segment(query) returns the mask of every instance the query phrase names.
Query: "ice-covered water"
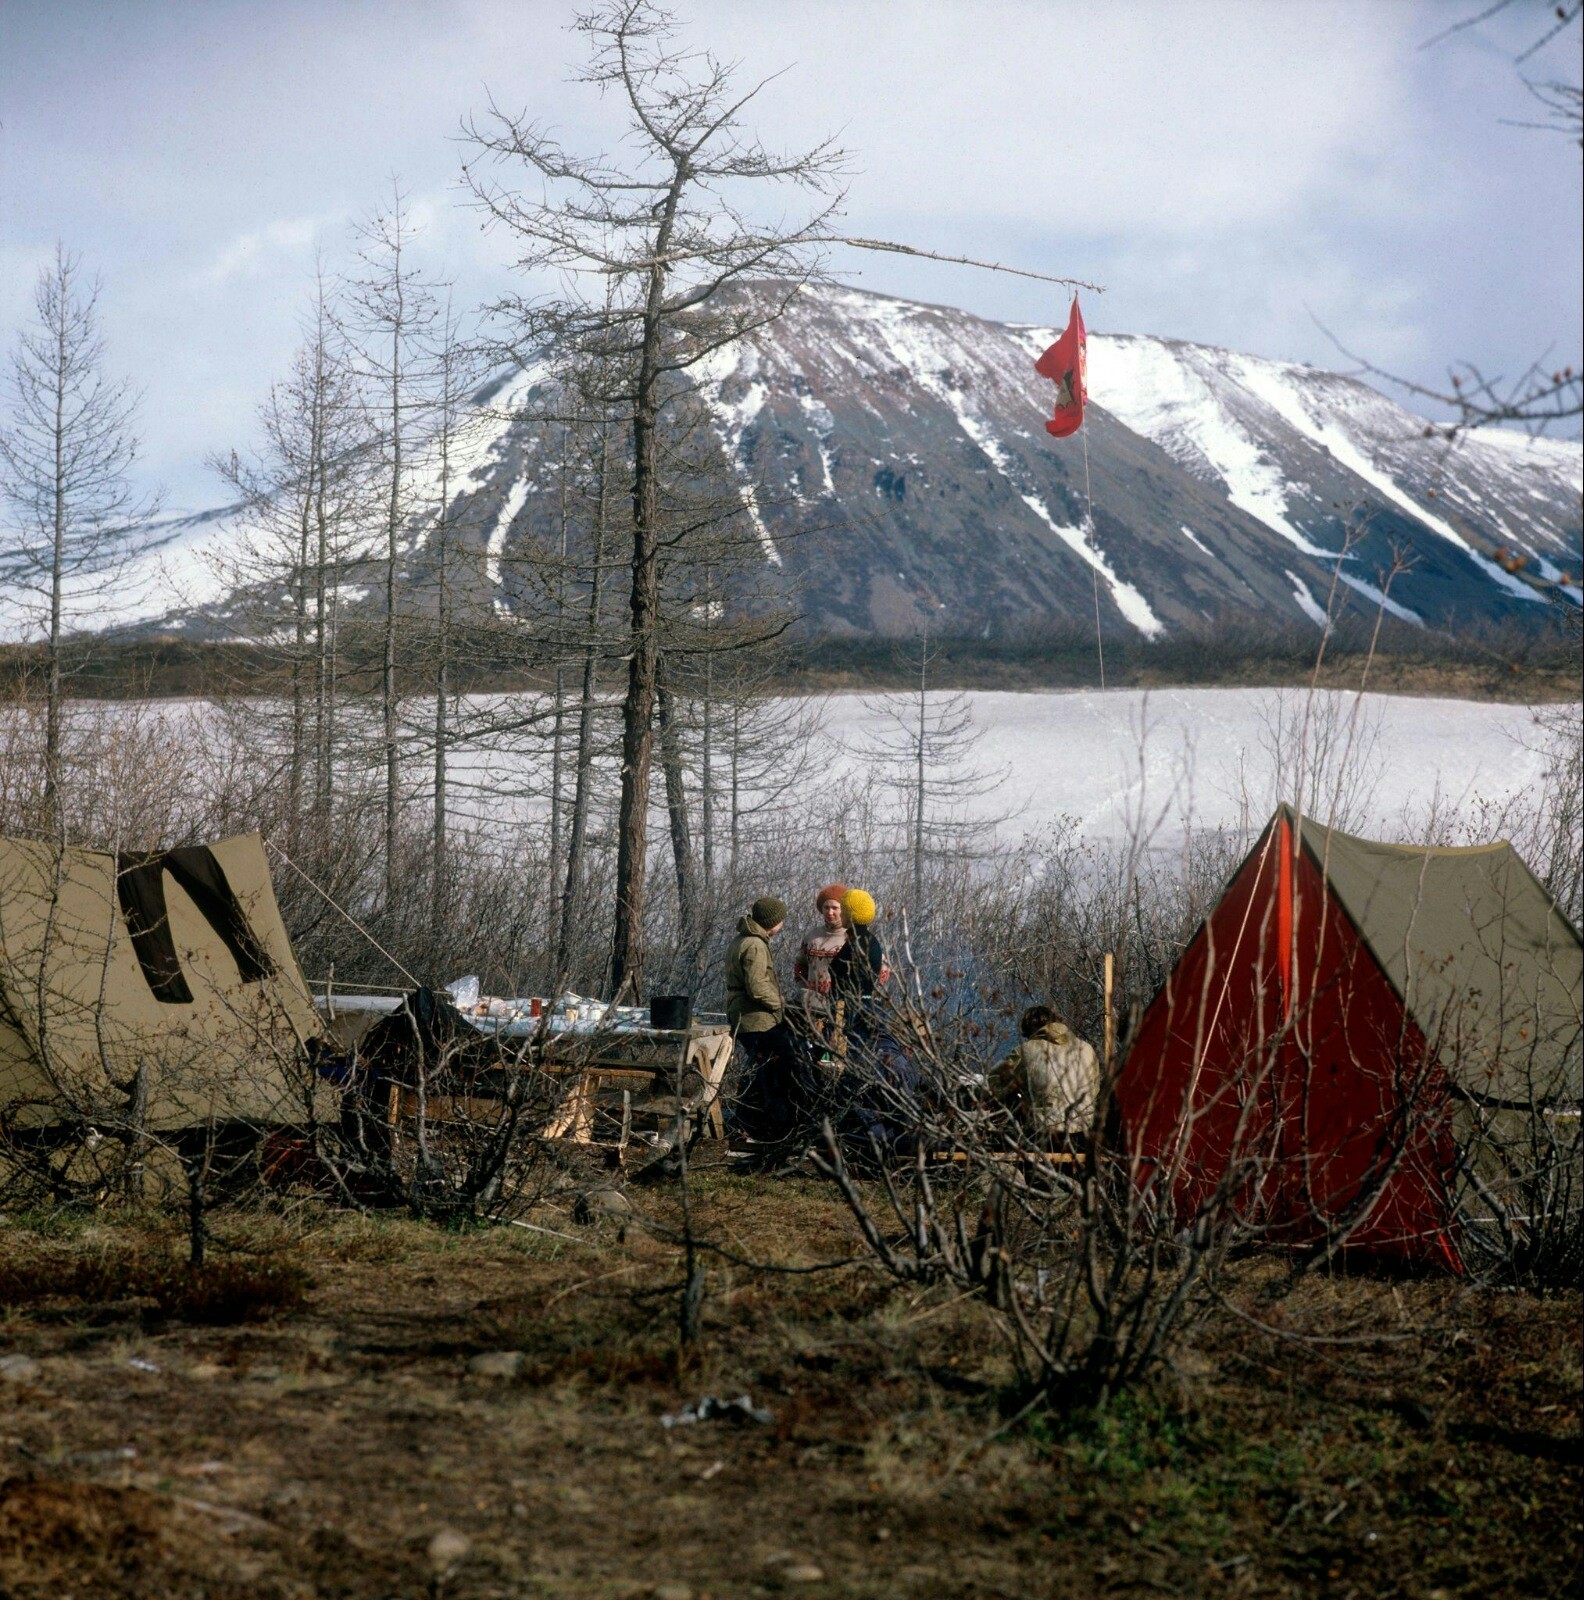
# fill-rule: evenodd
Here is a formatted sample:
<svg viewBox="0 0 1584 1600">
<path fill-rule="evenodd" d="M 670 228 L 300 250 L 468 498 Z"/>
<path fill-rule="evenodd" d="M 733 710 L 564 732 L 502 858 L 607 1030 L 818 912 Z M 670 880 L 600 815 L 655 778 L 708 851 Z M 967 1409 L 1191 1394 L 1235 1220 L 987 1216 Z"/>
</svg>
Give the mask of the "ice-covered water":
<svg viewBox="0 0 1584 1600">
<path fill-rule="evenodd" d="M 1142 826 L 1157 844 L 1168 845 L 1185 832 L 1262 820 L 1280 789 L 1291 799 L 1306 720 L 1310 767 L 1323 771 L 1317 794 L 1326 806 L 1340 793 L 1340 823 L 1386 836 L 1413 836 L 1431 810 L 1469 814 L 1480 804 L 1490 816 L 1542 782 L 1547 734 L 1537 719 L 1559 711 L 1450 699 L 1243 689 L 1165 689 L 1152 691 L 978 692 L 964 694 L 978 739 L 949 775 L 977 774 L 984 780 L 964 803 L 966 815 L 999 819 L 1002 837 L 1015 838 L 1068 818 L 1092 840 L 1120 840 Z M 822 701 L 822 733 L 808 782 L 819 786 L 868 772 L 885 777 L 884 743 L 896 740 L 895 724 L 873 695 L 840 694 Z M 543 802 L 527 796 L 504 801 L 500 791 L 543 787 L 544 757 L 524 751 L 504 753 L 487 742 L 457 758 L 458 775 L 494 792 L 475 814 L 496 819 L 539 809 Z"/>
<path fill-rule="evenodd" d="M 984 772 L 1005 774 L 992 792 L 970 802 L 982 814 L 1017 813 L 1005 830 L 1020 833 L 1071 816 L 1085 835 L 1099 840 L 1127 837 L 1141 820 L 1160 838 L 1180 836 L 1187 821 L 1200 828 L 1239 824 L 1248 809 L 1259 821 L 1274 798 L 1278 748 L 1286 746 L 1285 769 L 1291 775 L 1308 699 L 1302 692 L 1236 689 L 1165 689 L 1148 692 L 982 692 L 967 696 L 981 737 L 971 759 Z M 1498 809 L 1543 780 L 1545 738 L 1535 710 L 1521 706 L 1443 699 L 1318 693 L 1307 711 L 1311 765 L 1329 748 L 1322 794 L 1337 792 L 1330 776 L 1340 772 L 1348 820 L 1383 834 L 1413 828 L 1433 807 L 1467 812 L 1476 801 Z M 833 698 L 827 726 L 847 749 L 860 749 L 878 733 L 881 720 L 858 696 Z"/>
<path fill-rule="evenodd" d="M 1339 825 L 1384 837 L 1417 838 L 1431 812 L 1498 828 L 1502 810 L 1540 787 L 1547 766 L 1548 723 L 1581 716 L 1579 705 L 1540 708 L 1449 699 L 1258 689 L 1163 689 L 1151 691 L 977 692 L 962 695 L 977 739 L 970 750 L 931 771 L 931 780 L 967 777 L 974 792 L 962 804 L 968 818 L 997 819 L 1002 839 L 1013 840 L 1067 819 L 1093 842 L 1120 841 L 1143 831 L 1156 847 L 1169 848 L 1187 832 L 1263 821 L 1276 798 L 1295 798 L 1301 743 L 1322 781 L 1306 785 L 1308 809 L 1325 815 L 1340 797 Z M 461 703 L 459 720 L 481 728 L 516 723 L 516 734 L 487 733 L 452 752 L 450 810 L 455 820 L 501 834 L 546 815 L 550 768 L 545 707 L 476 696 Z M 785 797 L 787 816 L 800 810 L 799 796 L 829 790 L 845 779 L 888 776 L 885 747 L 897 743 L 896 721 L 875 696 L 840 694 L 818 701 L 784 701 L 767 721 L 785 726 L 798 717 L 820 723 Z M 268 740 L 251 717 L 232 723 L 200 701 L 146 704 L 139 715 L 162 722 L 178 738 L 195 729 L 207 746 L 229 736 L 246 740 L 254 763 Z M 415 747 L 404 767 L 416 804 L 423 806 L 431 756 Z M 600 787 L 608 804 L 617 786 L 613 751 L 603 760 Z M 422 702 L 407 702 L 408 726 L 420 731 L 430 719 Z M 790 773 L 793 757 L 776 754 L 770 764 Z M 716 783 L 724 781 L 725 752 L 716 751 Z M 135 713 L 123 705 L 105 708 L 114 718 Z M 653 801 L 664 801 L 657 771 Z"/>
</svg>

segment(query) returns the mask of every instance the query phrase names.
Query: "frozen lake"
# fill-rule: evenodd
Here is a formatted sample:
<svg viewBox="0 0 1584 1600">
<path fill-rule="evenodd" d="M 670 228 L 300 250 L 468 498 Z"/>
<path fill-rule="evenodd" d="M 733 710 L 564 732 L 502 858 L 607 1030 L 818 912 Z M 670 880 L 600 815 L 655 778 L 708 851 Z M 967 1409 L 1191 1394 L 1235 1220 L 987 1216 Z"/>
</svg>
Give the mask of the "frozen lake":
<svg viewBox="0 0 1584 1600">
<path fill-rule="evenodd" d="M 1245 689 L 1150 690 L 963 693 L 978 740 L 951 769 L 952 776 L 978 774 L 982 791 L 963 802 L 969 816 L 1004 818 L 1000 832 L 1011 838 L 1070 817 L 1083 835 L 1098 841 L 1128 837 L 1142 818 L 1157 845 L 1182 837 L 1182 832 L 1262 820 L 1279 794 L 1292 799 L 1298 787 L 1298 750 L 1308 746 L 1309 809 L 1329 815 L 1338 772 L 1344 773 L 1339 825 L 1412 836 L 1432 809 L 1464 812 L 1477 802 L 1496 812 L 1542 782 L 1548 734 L 1538 719 L 1580 715 L 1578 706 L 1541 708 L 1445 699 Z M 874 696 L 847 694 L 786 704 L 786 714 L 819 712 L 813 783 L 887 771 L 883 745 L 896 739 L 896 722 Z M 516 788 L 546 765 L 543 756 L 478 748 L 459 758 L 468 775 L 490 789 Z M 474 810 L 475 816 L 501 817 L 499 801 Z M 521 798 L 507 807 L 537 809 L 538 802 Z"/>
<path fill-rule="evenodd" d="M 1125 837 L 1141 817 L 1167 835 L 1179 834 L 1187 821 L 1199 828 L 1238 824 L 1246 808 L 1260 821 L 1276 799 L 1278 771 L 1290 775 L 1280 788 L 1292 799 L 1309 695 L 1297 690 L 1172 689 L 1151 691 L 983 692 L 966 696 L 981 736 L 971 759 L 981 771 L 1004 774 L 994 792 L 971 803 L 986 813 L 1017 812 L 1008 829 L 1021 832 L 1068 815 L 1093 839 Z M 1498 809 L 1542 781 L 1546 737 L 1535 708 L 1482 702 L 1320 692 L 1308 708 L 1309 769 L 1321 775 L 1319 794 L 1329 801 L 1340 768 L 1347 813 L 1377 829 L 1414 824 L 1435 805 L 1460 811 L 1478 799 Z M 856 695 L 832 700 L 828 726 L 847 749 L 859 749 L 885 725 Z M 1562 708 L 1537 708 L 1552 717 Z"/>
<path fill-rule="evenodd" d="M 935 708 L 955 699 L 970 714 L 975 743 L 936 768 L 934 777 L 967 777 L 980 792 L 962 803 L 968 816 L 995 819 L 1008 840 L 1070 817 L 1080 834 L 1096 842 L 1127 839 L 1141 822 L 1153 845 L 1167 848 L 1185 832 L 1262 821 L 1278 797 L 1293 799 L 1299 790 L 1299 749 L 1307 745 L 1306 809 L 1330 816 L 1337 772 L 1345 771 L 1338 825 L 1387 837 L 1416 837 L 1432 810 L 1475 819 L 1486 834 L 1501 827 L 1500 812 L 1542 784 L 1551 725 L 1581 716 L 1578 704 L 1537 708 L 1461 700 L 1246 689 L 1174 689 L 1149 691 L 980 692 L 930 698 Z M 843 695 L 775 703 L 767 722 L 784 726 L 802 718 L 817 723 L 806 759 L 788 785 L 783 815 L 795 814 L 803 787 L 826 789 L 846 779 L 888 776 L 884 745 L 896 739 L 897 725 L 875 696 Z M 491 832 L 546 814 L 550 761 L 542 732 L 488 735 L 452 754 L 451 814 Z M 181 739 L 197 724 L 206 747 L 224 748 L 228 715 L 201 701 L 143 703 L 135 713 L 145 726 L 163 724 Z M 485 697 L 466 701 L 460 710 L 483 725 L 536 723 L 530 704 Z M 416 804 L 424 805 L 430 757 L 422 745 L 425 706 L 415 700 L 405 708 L 418 741 L 403 767 Z M 254 720 L 257 700 L 231 729 L 253 758 L 269 735 Z M 600 809 L 608 812 L 617 786 L 613 753 L 601 760 Z M 717 747 L 714 782 L 724 785 L 725 755 Z M 113 719 L 129 714 L 124 704 L 98 708 Z M 657 759 L 653 799 L 664 804 Z"/>
</svg>

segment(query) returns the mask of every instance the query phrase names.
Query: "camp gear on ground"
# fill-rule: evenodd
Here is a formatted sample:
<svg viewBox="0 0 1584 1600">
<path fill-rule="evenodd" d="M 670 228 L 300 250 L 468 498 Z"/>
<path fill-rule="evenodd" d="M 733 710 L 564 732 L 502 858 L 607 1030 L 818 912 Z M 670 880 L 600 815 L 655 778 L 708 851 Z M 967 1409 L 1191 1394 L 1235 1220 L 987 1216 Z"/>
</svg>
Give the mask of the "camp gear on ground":
<svg viewBox="0 0 1584 1600">
<path fill-rule="evenodd" d="M 451 996 L 453 1002 L 459 1010 L 465 1010 L 478 1004 L 481 996 L 481 981 L 477 975 L 468 975 L 446 985 L 444 992 Z"/>
<path fill-rule="evenodd" d="M 749 1395 L 743 1394 L 731 1400 L 722 1400 L 708 1393 L 697 1402 L 676 1413 L 663 1414 L 660 1419 L 661 1428 L 668 1430 L 677 1427 L 712 1421 L 725 1421 L 741 1424 L 750 1422 L 768 1426 L 775 1421 L 774 1413 L 767 1409 L 754 1405 Z"/>
<path fill-rule="evenodd" d="M 1099 1060 L 1092 1046 L 1056 1019 L 1041 1025 L 993 1070 L 987 1083 L 990 1095 L 1012 1108 L 1022 1126 L 1037 1138 L 1083 1133 L 1091 1126 L 1101 1085 Z"/>
<path fill-rule="evenodd" d="M 1282 806 L 1238 870 L 1141 1020 L 1119 1076 L 1117 1099 L 1134 1168 L 1185 1225 L 1204 1207 L 1229 1203 L 1276 1238 L 1309 1245 L 1343 1228 L 1350 1248 L 1458 1269 L 1462 1234 L 1476 1214 L 1502 1210 L 1507 1227 L 1525 1225 L 1524 1187 L 1558 1115 L 1576 1114 L 1581 1095 L 1580 1007 L 1584 1000 L 1584 945 L 1549 895 L 1508 843 L 1456 849 L 1383 844 L 1331 830 Z M 1459 1227 L 1457 1172 L 1469 1176 L 1472 1201 Z M 1577 1163 L 1577 1137 L 1551 1150 Z"/>
<path fill-rule="evenodd" d="M 532 1020 L 528 1000 L 511 1002 L 512 1015 L 489 1016 L 490 997 L 482 997 L 470 1013 L 458 1012 L 447 996 L 419 988 L 365 1033 L 359 1052 L 354 1094 L 347 1095 L 355 1143 L 370 1146 L 408 1132 L 421 1111 L 431 1127 L 467 1124 L 486 1129 L 499 1122 L 511 1091 L 543 1138 L 602 1144 L 622 1152 L 658 1148 L 660 1135 L 674 1134 L 680 1122 L 691 1139 L 709 1122 L 722 1133 L 719 1097 L 734 1044 L 729 1030 L 717 1023 L 661 1030 L 631 1022 L 550 1027 L 550 1015 Z M 590 1001 L 589 1009 L 603 1014 L 618 1009 Z M 384 1131 L 363 1126 L 370 1117 L 378 1119 Z"/>
<path fill-rule="evenodd" d="M 763 1032 L 777 1025 L 782 1019 L 785 1008 L 769 947 L 768 928 L 753 917 L 743 917 L 738 921 L 736 935 L 728 949 L 725 976 L 728 1023 L 741 1034 Z"/>
<path fill-rule="evenodd" d="M 756 899 L 750 909 L 750 913 L 754 921 L 767 931 L 778 927 L 786 921 L 787 908 L 783 900 L 773 895 L 766 895 Z"/>
<path fill-rule="evenodd" d="M 464 1021 L 481 1033 L 508 1038 L 521 1038 L 543 1034 L 582 1033 L 641 1033 L 652 1027 L 650 1007 L 619 1005 L 566 991 L 553 1000 L 535 996 L 509 998 L 483 995 L 470 988 L 471 1002 L 458 1004 L 458 1011 Z M 346 1006 L 351 997 L 337 997 L 337 1008 Z M 454 996 L 458 985 L 450 985 L 445 992 Z M 463 979 L 457 984 L 473 984 L 477 980 Z"/>
<path fill-rule="evenodd" d="M 867 925 L 873 922 L 877 913 L 876 903 L 872 896 L 862 889 L 850 888 L 843 894 L 841 902 L 843 909 L 852 923 L 857 926 Z"/>
<path fill-rule="evenodd" d="M 74 1122 L 162 1131 L 216 1120 L 301 1121 L 314 1078 L 304 1067 L 307 1044 L 322 1028 L 280 916 L 260 835 L 250 834 L 136 859 L 32 840 L 0 839 L 0 1108 L 13 1128 Z"/>
</svg>

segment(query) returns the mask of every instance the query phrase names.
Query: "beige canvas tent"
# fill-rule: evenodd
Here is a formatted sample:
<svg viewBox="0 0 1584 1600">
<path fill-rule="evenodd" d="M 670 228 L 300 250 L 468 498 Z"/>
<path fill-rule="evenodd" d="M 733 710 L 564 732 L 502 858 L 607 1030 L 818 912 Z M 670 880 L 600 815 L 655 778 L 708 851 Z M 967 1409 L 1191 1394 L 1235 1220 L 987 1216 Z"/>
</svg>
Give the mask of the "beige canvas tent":
<svg viewBox="0 0 1584 1600">
<path fill-rule="evenodd" d="M 12 1129 L 81 1121 L 105 1128 L 170 1130 L 212 1121 L 291 1122 L 304 1116 L 306 1042 L 320 1031 L 317 1014 L 280 917 L 260 836 L 251 834 L 138 858 L 0 837 L 0 1112 Z"/>
</svg>

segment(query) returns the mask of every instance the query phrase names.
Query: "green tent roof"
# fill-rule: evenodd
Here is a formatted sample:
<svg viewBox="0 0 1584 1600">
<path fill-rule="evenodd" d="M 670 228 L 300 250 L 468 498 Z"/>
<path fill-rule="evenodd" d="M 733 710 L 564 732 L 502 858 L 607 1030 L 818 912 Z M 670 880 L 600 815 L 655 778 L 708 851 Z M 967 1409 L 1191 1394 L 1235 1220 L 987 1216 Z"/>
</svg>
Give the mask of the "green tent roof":
<svg viewBox="0 0 1584 1600">
<path fill-rule="evenodd" d="M 1537 1104 L 1577 1105 L 1581 1097 L 1581 1018 L 1584 1014 L 1584 949 L 1578 933 L 1509 842 L 1462 848 L 1386 844 L 1353 836 L 1304 818 L 1301 825 L 1302 844 L 1460 1089 L 1483 1100 L 1527 1107 Z"/>
</svg>

